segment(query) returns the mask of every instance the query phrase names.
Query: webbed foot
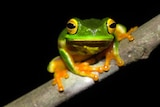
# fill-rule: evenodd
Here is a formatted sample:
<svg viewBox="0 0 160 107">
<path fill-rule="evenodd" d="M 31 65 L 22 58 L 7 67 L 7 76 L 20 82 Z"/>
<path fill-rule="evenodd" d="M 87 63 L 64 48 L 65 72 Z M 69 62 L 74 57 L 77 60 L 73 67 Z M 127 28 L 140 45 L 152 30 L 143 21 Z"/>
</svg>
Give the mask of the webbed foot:
<svg viewBox="0 0 160 107">
<path fill-rule="evenodd" d="M 133 41 L 134 39 L 134 37 L 130 34 L 133 32 L 136 30 L 137 30 L 138 27 L 136 26 L 134 27 L 129 30 L 127 31 L 129 32 L 124 33 L 116 32 L 117 37 L 118 41 L 121 41 L 123 39 L 128 38 L 129 41 Z"/>
<path fill-rule="evenodd" d="M 96 67 L 93 67 L 88 64 L 90 63 L 84 62 L 80 63 L 76 63 L 75 66 L 76 70 L 76 74 L 83 76 L 89 77 L 93 79 L 95 81 L 97 81 L 99 78 L 100 77 L 96 74 L 92 72 L 97 71 L 95 72 L 100 71 L 101 71 L 100 68 Z"/>
<path fill-rule="evenodd" d="M 124 64 L 123 58 L 122 60 L 121 57 L 119 55 L 118 51 L 115 52 L 114 48 L 113 50 L 113 46 L 110 46 L 106 53 L 106 58 L 105 63 L 103 69 L 106 71 L 110 70 L 110 64 L 111 60 L 115 59 L 113 60 L 115 60 L 117 65 L 119 66 L 123 66 Z"/>
</svg>

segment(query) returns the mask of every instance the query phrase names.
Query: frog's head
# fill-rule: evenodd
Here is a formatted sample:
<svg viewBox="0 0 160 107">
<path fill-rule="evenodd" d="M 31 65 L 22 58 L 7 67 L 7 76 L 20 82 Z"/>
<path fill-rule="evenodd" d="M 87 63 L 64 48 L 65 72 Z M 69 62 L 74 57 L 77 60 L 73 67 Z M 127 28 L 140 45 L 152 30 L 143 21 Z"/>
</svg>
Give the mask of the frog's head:
<svg viewBox="0 0 160 107">
<path fill-rule="evenodd" d="M 105 18 L 101 20 L 99 19 L 94 19 L 94 18 L 82 20 L 78 18 L 71 18 L 67 23 L 66 28 L 63 32 L 63 39 L 65 38 L 67 44 L 70 45 L 82 46 L 95 47 L 108 47 L 110 43 L 114 40 L 114 36 L 113 35 L 116 25 L 115 21 L 113 19 L 109 18 Z M 67 33 L 64 33 L 65 32 Z"/>
</svg>

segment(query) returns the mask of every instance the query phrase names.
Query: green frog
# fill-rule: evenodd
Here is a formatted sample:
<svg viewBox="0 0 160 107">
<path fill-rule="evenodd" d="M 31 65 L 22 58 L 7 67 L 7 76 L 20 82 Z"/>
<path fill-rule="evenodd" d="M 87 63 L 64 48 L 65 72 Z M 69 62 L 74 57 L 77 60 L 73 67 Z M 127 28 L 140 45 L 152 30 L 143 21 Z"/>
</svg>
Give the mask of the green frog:
<svg viewBox="0 0 160 107">
<path fill-rule="evenodd" d="M 94 81 L 98 81 L 99 77 L 94 72 L 102 73 L 109 70 L 110 68 L 110 63 L 113 58 L 115 60 L 117 65 L 119 66 L 123 66 L 124 62 L 122 58 L 120 57 L 119 52 L 119 42 L 123 39 L 127 38 L 130 42 L 134 40 L 134 38 L 131 34 L 137 27 L 138 26 L 134 27 L 127 31 L 127 29 L 124 25 L 120 24 L 117 24 L 113 19 L 108 17 L 101 19 L 91 18 L 82 20 L 76 17 L 75 18 L 71 18 L 67 23 L 65 28 L 63 29 L 58 38 L 58 48 L 60 56 L 58 56 L 52 59 L 49 64 L 47 68 L 49 72 L 54 74 L 53 83 L 53 85 L 57 84 L 58 88 L 58 91 L 64 91 L 64 87 L 61 79 L 63 78 L 67 78 L 70 76 L 66 73 L 69 71 L 77 75 L 89 77 L 93 79 Z M 105 60 L 104 65 L 95 67 L 96 66 L 91 66 L 96 63 L 105 58 Z"/>
</svg>

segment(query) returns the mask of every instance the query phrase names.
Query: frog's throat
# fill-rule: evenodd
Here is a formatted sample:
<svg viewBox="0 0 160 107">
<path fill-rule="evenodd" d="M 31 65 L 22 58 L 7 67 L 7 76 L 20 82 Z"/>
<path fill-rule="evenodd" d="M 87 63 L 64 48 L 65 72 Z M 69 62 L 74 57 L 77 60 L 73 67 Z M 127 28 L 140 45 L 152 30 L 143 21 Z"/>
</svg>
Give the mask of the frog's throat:
<svg viewBox="0 0 160 107">
<path fill-rule="evenodd" d="M 70 51 L 70 52 L 82 55 L 93 55 L 98 53 L 109 47 L 112 42 L 111 41 L 105 42 L 107 41 L 71 41 L 73 42 L 69 41 L 67 43 L 67 47 Z"/>
<path fill-rule="evenodd" d="M 112 41 L 67 41 L 67 45 L 70 46 L 81 46 L 94 47 L 108 47 Z"/>
</svg>

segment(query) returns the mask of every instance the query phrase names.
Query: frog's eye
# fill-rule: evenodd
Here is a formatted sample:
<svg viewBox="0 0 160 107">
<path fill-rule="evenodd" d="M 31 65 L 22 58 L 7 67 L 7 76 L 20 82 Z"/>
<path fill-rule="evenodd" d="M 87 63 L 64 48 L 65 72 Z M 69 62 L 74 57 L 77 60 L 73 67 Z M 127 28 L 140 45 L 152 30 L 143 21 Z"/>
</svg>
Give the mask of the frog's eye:
<svg viewBox="0 0 160 107">
<path fill-rule="evenodd" d="M 109 34 L 110 33 L 114 33 L 114 32 L 116 28 L 116 22 L 112 19 L 108 19 L 107 22 L 107 26 Z"/>
<path fill-rule="evenodd" d="M 70 34 L 75 34 L 77 31 L 78 27 L 78 23 L 75 19 L 71 19 L 67 22 L 66 29 L 67 27 L 67 32 Z"/>
</svg>

